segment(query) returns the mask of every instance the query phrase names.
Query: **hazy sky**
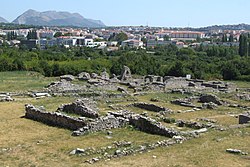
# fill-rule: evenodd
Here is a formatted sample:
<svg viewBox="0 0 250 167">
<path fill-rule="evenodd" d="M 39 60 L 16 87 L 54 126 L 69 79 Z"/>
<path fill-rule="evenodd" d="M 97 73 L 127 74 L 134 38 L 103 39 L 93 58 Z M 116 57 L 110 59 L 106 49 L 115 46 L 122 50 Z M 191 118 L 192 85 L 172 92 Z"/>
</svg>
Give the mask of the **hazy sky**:
<svg viewBox="0 0 250 167">
<path fill-rule="evenodd" d="M 63 11 L 76 12 L 87 18 L 97 19 L 102 20 L 105 24 L 110 26 L 127 25 L 145 25 L 154 26 L 177 27 L 198 27 L 219 24 L 234 24 L 245 23 L 250 24 L 250 0 L 2 0 L 1 5 L 0 16 L 3 17 L 9 21 L 13 21 L 18 16 L 27 10 L 32 9 L 40 11 L 54 10 L 59 11 Z"/>
</svg>

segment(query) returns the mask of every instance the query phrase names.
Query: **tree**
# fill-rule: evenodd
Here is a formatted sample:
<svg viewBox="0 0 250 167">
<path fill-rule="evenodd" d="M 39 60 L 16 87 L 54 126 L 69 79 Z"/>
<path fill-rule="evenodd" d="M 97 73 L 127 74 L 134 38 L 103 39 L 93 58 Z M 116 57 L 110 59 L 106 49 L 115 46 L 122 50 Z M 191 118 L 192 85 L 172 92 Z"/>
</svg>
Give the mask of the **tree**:
<svg viewBox="0 0 250 167">
<path fill-rule="evenodd" d="M 234 42 L 234 38 L 233 34 L 230 34 L 229 38 L 229 42 Z"/>
<path fill-rule="evenodd" d="M 17 70 L 21 71 L 26 69 L 24 63 L 22 59 L 18 58 L 16 58 L 13 62 L 13 66 L 12 70 L 15 70 L 13 71 Z"/>
<path fill-rule="evenodd" d="M 233 80 L 237 79 L 240 75 L 240 73 L 238 69 L 236 67 L 234 63 L 230 62 L 227 63 L 226 62 L 222 69 L 222 71 L 223 79 L 228 80 Z"/>
<path fill-rule="evenodd" d="M 54 35 L 55 38 L 59 37 L 63 35 L 62 32 L 56 32 Z"/>
<path fill-rule="evenodd" d="M 42 61 L 39 61 L 39 66 L 42 71 L 40 72 L 44 73 L 42 74 L 48 77 L 52 76 L 52 69 L 50 65 L 49 66 L 48 61 L 44 60 L 40 60 Z"/>
<path fill-rule="evenodd" d="M 228 41 L 227 38 L 227 34 L 223 34 L 222 38 L 222 42 L 227 42 Z"/>
<path fill-rule="evenodd" d="M 248 44 L 248 56 L 250 56 L 250 41 Z"/>
<path fill-rule="evenodd" d="M 17 33 L 13 31 L 9 32 L 7 34 L 7 39 L 8 41 L 17 39 Z"/>
<path fill-rule="evenodd" d="M 148 38 L 144 37 L 140 40 L 142 41 L 144 45 L 147 45 L 147 39 Z"/>
<path fill-rule="evenodd" d="M 170 41 L 170 39 L 169 35 L 164 35 L 164 41 Z"/>
<path fill-rule="evenodd" d="M 55 76 L 60 76 L 61 75 L 60 71 L 60 67 L 58 63 L 54 63 L 52 66 L 52 75 Z"/>
<path fill-rule="evenodd" d="M 28 40 L 33 39 L 38 39 L 37 33 L 36 30 L 31 30 L 33 31 L 29 31 L 27 37 Z"/>
<path fill-rule="evenodd" d="M 196 38 L 196 42 L 201 42 L 201 38 L 199 36 Z"/>
<path fill-rule="evenodd" d="M 114 34 L 110 36 L 109 40 L 112 41 L 118 41 L 119 44 L 123 43 L 121 42 L 127 40 L 128 38 L 127 34 L 123 32 L 121 32 L 117 34 L 113 33 Z"/>
<path fill-rule="evenodd" d="M 183 64 L 182 62 L 178 61 L 177 61 L 174 66 L 171 67 L 168 73 L 168 75 L 173 76 L 180 77 L 185 75 Z"/>
<path fill-rule="evenodd" d="M 239 43 L 239 55 L 242 56 L 247 56 L 248 54 L 248 47 L 247 36 L 245 34 L 241 34 L 240 36 Z"/>
</svg>

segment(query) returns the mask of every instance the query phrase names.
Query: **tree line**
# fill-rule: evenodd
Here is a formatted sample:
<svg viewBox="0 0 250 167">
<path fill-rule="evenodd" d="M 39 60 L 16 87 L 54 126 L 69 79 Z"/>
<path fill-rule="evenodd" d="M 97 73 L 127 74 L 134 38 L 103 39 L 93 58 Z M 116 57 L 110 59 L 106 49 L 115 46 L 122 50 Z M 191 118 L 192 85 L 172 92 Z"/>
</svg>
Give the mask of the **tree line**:
<svg viewBox="0 0 250 167">
<path fill-rule="evenodd" d="M 6 46 L 0 46 L 0 71 L 14 71 L 21 70 L 36 71 L 48 76 L 58 76 L 66 74 L 76 75 L 82 71 L 99 73 L 105 69 L 111 74 L 120 75 L 122 69 L 124 65 L 128 66 L 133 74 L 142 75 L 159 75 L 164 76 L 168 75 L 177 76 L 184 76 L 187 74 L 191 74 L 193 78 L 204 79 L 244 80 L 250 81 L 250 57 L 245 52 L 249 53 L 249 38 L 246 40 L 241 38 L 240 47 L 230 46 L 232 47 L 221 46 L 203 46 L 201 45 L 195 48 L 178 48 L 174 45 L 158 46 L 151 48 L 149 53 L 145 50 L 123 49 L 118 51 L 110 52 L 93 48 L 77 47 L 67 48 L 56 46 L 43 50 L 28 50 L 21 48 L 10 48 Z M 244 54 L 240 54 L 242 48 Z"/>
</svg>

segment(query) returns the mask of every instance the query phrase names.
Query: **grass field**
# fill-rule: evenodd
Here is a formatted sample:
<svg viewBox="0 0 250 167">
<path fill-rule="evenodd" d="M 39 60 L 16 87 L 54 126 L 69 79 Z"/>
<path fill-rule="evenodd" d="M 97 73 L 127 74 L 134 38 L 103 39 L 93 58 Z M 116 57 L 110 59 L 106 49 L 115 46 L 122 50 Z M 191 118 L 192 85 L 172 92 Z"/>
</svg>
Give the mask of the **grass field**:
<svg viewBox="0 0 250 167">
<path fill-rule="evenodd" d="M 46 78 L 40 74 L 35 72 L 28 72 L 19 71 L 15 72 L 0 72 L 0 91 L 3 92 L 11 92 L 26 91 L 30 91 L 40 89 L 47 85 L 56 79 L 54 78 Z"/>
<path fill-rule="evenodd" d="M 51 167 L 49 166 L 60 167 L 97 166 L 104 167 L 108 166 L 123 167 L 127 167 L 131 166 L 136 167 L 199 167 L 250 167 L 250 155 L 242 155 L 228 154 L 225 150 L 229 148 L 239 149 L 250 154 L 250 127 L 230 129 L 225 131 L 211 130 L 207 133 L 201 135 L 201 137 L 186 141 L 186 142 L 169 147 L 158 148 L 146 153 L 138 154 L 110 160 L 111 161 L 103 161 L 90 165 L 83 162 L 91 157 L 74 156 L 68 155 L 70 151 L 76 148 L 86 148 L 90 147 L 99 148 L 109 146 L 115 141 L 122 141 L 120 140 L 130 141 L 136 145 L 153 142 L 167 138 L 162 136 L 147 134 L 131 128 L 116 129 L 112 130 L 112 138 L 107 138 L 106 132 L 100 132 L 78 137 L 71 137 L 71 131 L 60 128 L 48 126 L 38 122 L 23 118 L 25 112 L 23 107 L 27 102 L 39 106 L 43 106 L 50 111 L 55 111 L 62 103 L 69 103 L 75 100 L 75 98 L 69 97 L 53 97 L 41 99 L 36 99 L 28 97 L 17 97 L 14 102 L 0 102 L 0 167 Z M 25 72 L 5 72 L 0 74 L 0 92 L 39 90 L 52 81 L 56 80 L 56 78 L 45 78 L 37 73 Z M 237 124 L 237 118 L 230 116 L 230 113 L 240 113 L 244 111 L 237 109 L 224 107 L 220 107 L 216 110 L 205 110 L 187 113 L 176 113 L 170 116 L 176 119 L 193 120 L 203 117 L 209 118 L 217 120 L 218 124 L 228 127 L 233 124 Z M 154 94 L 136 97 L 140 101 L 144 101 L 149 102 L 152 97 L 160 97 L 160 102 L 155 103 L 175 110 L 184 109 L 168 102 L 177 96 L 182 95 L 160 94 Z M 108 106 L 100 101 L 98 106 Z M 108 110 L 107 108 L 100 108 L 101 111 Z M 136 110 L 134 107 L 130 110 Z M 144 112 L 140 110 L 136 112 Z"/>
</svg>

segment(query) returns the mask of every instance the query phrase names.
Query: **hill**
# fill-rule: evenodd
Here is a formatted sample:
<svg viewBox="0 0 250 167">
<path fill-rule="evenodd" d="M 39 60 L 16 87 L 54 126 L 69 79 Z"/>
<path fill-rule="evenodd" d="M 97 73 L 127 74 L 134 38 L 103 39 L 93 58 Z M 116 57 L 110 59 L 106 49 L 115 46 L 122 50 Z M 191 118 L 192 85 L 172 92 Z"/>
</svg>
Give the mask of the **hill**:
<svg viewBox="0 0 250 167">
<path fill-rule="evenodd" d="M 54 11 L 50 11 L 40 12 L 33 10 L 30 9 L 22 14 L 22 15 L 19 16 L 11 23 L 18 24 L 34 25 L 41 26 L 68 26 L 87 27 L 104 27 L 105 25 L 102 21 L 98 20 L 94 20 L 85 18 L 79 14 L 78 13 L 60 12 Z"/>
<path fill-rule="evenodd" d="M 1 17 L 0 18 L 0 23 L 7 23 L 9 22 L 5 19 Z"/>
</svg>

